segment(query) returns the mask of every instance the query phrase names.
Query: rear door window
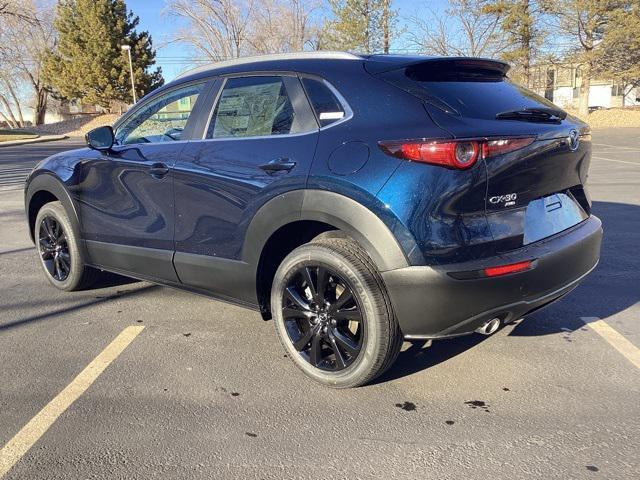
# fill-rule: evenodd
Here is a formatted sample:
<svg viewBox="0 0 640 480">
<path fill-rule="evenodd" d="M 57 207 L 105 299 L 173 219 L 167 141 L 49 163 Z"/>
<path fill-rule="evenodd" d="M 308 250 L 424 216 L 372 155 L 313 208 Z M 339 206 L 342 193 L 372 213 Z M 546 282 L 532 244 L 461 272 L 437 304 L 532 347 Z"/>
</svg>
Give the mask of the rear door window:
<svg viewBox="0 0 640 480">
<path fill-rule="evenodd" d="M 304 131 L 304 127 L 297 116 L 288 91 L 282 77 L 274 76 L 258 76 L 254 77 L 231 78 L 226 80 L 213 114 L 207 132 L 207 138 L 234 138 L 291 134 Z"/>
<path fill-rule="evenodd" d="M 308 97 L 311 103 L 317 119 L 321 127 L 327 126 L 340 120 L 346 116 L 346 112 L 344 107 L 336 96 L 325 82 L 320 80 L 308 78 L 303 78 L 302 82 Z"/>
</svg>

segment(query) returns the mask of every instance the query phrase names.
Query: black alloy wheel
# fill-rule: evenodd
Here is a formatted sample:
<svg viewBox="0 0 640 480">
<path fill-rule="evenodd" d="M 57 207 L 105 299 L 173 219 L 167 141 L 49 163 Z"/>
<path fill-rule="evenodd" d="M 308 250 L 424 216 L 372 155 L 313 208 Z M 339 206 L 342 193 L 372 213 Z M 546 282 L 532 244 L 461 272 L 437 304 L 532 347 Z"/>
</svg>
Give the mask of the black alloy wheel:
<svg viewBox="0 0 640 480">
<path fill-rule="evenodd" d="M 41 220 L 38 231 L 39 251 L 46 270 L 53 279 L 60 282 L 64 282 L 68 278 L 71 271 L 71 257 L 67 238 L 64 230 L 60 222 L 52 216 L 46 216 Z"/>
<path fill-rule="evenodd" d="M 307 362 L 319 369 L 331 371 L 339 371 L 351 366 L 362 350 L 364 333 L 364 318 L 356 295 L 347 282 L 337 274 L 324 266 L 306 265 L 298 269 L 291 277 L 284 290 L 282 300 L 282 314 L 287 334 L 292 345 Z"/>
<path fill-rule="evenodd" d="M 402 345 L 403 337 L 385 290 L 383 281 L 373 262 L 362 248 L 352 239 L 332 236 L 330 231 L 290 252 L 281 262 L 275 274 L 271 290 L 270 305 L 276 332 L 290 360 L 312 380 L 333 388 L 349 388 L 364 385 L 381 374 L 395 361 Z"/>
</svg>

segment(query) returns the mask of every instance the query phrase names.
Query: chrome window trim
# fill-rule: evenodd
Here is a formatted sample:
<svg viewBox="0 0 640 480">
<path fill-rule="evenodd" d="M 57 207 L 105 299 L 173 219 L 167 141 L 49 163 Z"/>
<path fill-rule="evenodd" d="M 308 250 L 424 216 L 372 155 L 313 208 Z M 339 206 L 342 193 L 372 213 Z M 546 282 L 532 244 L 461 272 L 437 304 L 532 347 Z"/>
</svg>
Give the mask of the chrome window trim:
<svg viewBox="0 0 640 480">
<path fill-rule="evenodd" d="M 158 145 L 158 146 L 166 144 L 170 145 L 174 145 L 186 143 L 194 141 L 190 139 L 188 140 L 180 140 L 163 142 L 147 143 L 136 143 L 126 144 L 120 145 L 114 144 L 111 149 L 116 152 L 120 152 L 126 150 L 130 148 L 138 148 L 141 146 L 153 146 Z"/>
<path fill-rule="evenodd" d="M 311 131 L 301 132 L 297 133 L 259 136 L 232 137 L 207 138 L 203 138 L 198 140 L 187 140 L 190 141 L 206 142 L 217 141 L 227 141 L 250 140 L 254 140 L 277 139 L 293 137 L 298 137 L 306 135 L 317 134 L 319 130 L 313 130 Z"/>
</svg>

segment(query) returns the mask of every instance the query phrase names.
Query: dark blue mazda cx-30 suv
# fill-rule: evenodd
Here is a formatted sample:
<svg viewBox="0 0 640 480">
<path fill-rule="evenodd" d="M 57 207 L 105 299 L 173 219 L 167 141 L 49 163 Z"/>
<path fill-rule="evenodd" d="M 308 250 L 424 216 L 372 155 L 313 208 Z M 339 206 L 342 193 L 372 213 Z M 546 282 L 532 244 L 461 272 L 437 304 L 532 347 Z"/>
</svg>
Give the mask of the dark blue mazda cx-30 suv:
<svg viewBox="0 0 640 480">
<path fill-rule="evenodd" d="M 538 95 L 509 81 L 507 64 L 489 59 L 378 55 L 323 52 L 259 57 L 226 62 L 192 71 L 146 96 L 111 127 L 100 127 L 87 134 L 88 148 L 57 154 L 41 162 L 29 176 L 25 189 L 27 218 L 45 274 L 53 285 L 66 291 L 86 288 L 104 270 L 201 293 L 259 310 L 265 319 L 273 318 L 278 336 L 292 361 L 310 377 L 332 387 L 353 387 L 372 381 L 393 363 L 404 339 L 436 339 L 476 332 L 487 334 L 567 294 L 597 265 L 602 235 L 601 222 L 593 215 L 586 187 L 591 151 L 589 127 Z"/>
</svg>

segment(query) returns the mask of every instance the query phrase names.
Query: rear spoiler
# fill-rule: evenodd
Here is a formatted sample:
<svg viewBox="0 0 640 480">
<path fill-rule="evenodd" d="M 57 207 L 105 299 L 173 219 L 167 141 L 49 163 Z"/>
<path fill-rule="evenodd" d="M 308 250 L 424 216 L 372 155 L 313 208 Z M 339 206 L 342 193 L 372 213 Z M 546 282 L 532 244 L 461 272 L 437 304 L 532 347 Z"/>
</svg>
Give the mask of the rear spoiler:
<svg viewBox="0 0 640 480">
<path fill-rule="evenodd" d="M 367 58 L 364 64 L 366 70 L 373 75 L 411 94 L 449 114 L 459 116 L 459 112 L 452 106 L 420 86 L 419 81 L 455 81 L 463 77 L 469 79 L 478 79 L 493 81 L 502 81 L 510 67 L 507 63 L 490 59 L 466 57 L 408 57 L 388 55 L 380 56 L 373 55 Z"/>
<path fill-rule="evenodd" d="M 389 55 L 372 55 L 366 58 L 364 65 L 365 69 L 370 73 L 375 75 L 399 69 L 414 68 L 423 68 L 436 71 L 469 71 L 482 72 L 488 75 L 498 76 L 505 76 L 510 69 L 510 65 L 504 62 L 492 59 L 473 57 L 439 57 L 417 56 Z"/>
</svg>

